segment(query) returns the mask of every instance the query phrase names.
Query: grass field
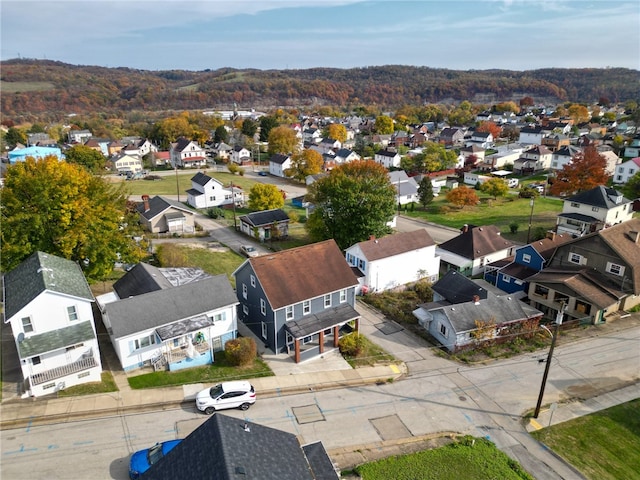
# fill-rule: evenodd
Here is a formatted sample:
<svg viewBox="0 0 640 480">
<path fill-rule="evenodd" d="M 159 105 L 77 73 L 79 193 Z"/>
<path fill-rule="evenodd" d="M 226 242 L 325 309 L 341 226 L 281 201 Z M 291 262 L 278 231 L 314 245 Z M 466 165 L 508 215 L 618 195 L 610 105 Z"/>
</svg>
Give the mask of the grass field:
<svg viewBox="0 0 640 480">
<path fill-rule="evenodd" d="M 640 398 L 636 400 L 534 432 L 531 434 L 567 460 L 588 478 L 598 480 L 640 479 Z"/>
<path fill-rule="evenodd" d="M 440 448 L 396 457 L 392 457 L 356 467 L 356 471 L 363 480 L 418 480 L 498 479 L 502 480 L 533 479 L 521 466 L 495 447 L 495 445 L 486 439 L 466 437 L 462 440 Z"/>
<path fill-rule="evenodd" d="M 52 83 L 46 82 L 10 82 L 0 81 L 0 90 L 6 93 L 15 93 L 26 92 L 45 91 L 55 89 L 55 87 Z"/>
</svg>

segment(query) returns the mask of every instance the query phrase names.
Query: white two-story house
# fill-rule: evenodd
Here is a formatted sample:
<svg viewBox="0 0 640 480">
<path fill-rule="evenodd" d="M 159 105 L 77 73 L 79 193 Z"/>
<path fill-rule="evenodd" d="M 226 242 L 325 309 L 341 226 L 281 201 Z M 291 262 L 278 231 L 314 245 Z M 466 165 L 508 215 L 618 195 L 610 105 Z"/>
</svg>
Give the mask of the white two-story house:
<svg viewBox="0 0 640 480">
<path fill-rule="evenodd" d="M 397 152 L 383 149 L 375 153 L 374 157 L 374 161 L 389 169 L 393 167 L 399 167 L 400 165 L 401 156 Z"/>
<path fill-rule="evenodd" d="M 626 161 L 616 166 L 613 180 L 614 184 L 624 185 L 628 182 L 630 178 L 637 174 L 640 170 L 640 157 L 636 157 Z"/>
<path fill-rule="evenodd" d="M 559 234 L 566 233 L 577 237 L 604 229 L 619 223 L 625 222 L 633 218 L 633 202 L 625 198 L 622 193 L 614 189 L 603 186 L 599 186 L 592 189 L 572 196 L 565 199 L 562 213 L 558 215 L 556 230 Z"/>
<path fill-rule="evenodd" d="M 183 137 L 181 137 L 175 142 L 171 144 L 170 153 L 171 163 L 174 168 L 196 168 L 207 165 L 206 151 L 196 142 Z"/>
<path fill-rule="evenodd" d="M 191 178 L 192 188 L 187 191 L 187 203 L 195 208 L 200 208 L 219 207 L 225 205 L 232 205 L 234 196 L 236 197 L 237 203 L 241 203 L 242 199 L 242 191 L 238 189 L 232 192 L 232 188 L 227 188 L 219 181 L 201 172 L 199 172 Z"/>
<path fill-rule="evenodd" d="M 24 382 L 25 396 L 43 396 L 83 383 L 101 381 L 101 362 L 92 309 L 94 298 L 79 265 L 75 262 L 42 252 L 36 252 L 5 275 L 5 322 L 9 323 L 15 340 Z"/>
</svg>

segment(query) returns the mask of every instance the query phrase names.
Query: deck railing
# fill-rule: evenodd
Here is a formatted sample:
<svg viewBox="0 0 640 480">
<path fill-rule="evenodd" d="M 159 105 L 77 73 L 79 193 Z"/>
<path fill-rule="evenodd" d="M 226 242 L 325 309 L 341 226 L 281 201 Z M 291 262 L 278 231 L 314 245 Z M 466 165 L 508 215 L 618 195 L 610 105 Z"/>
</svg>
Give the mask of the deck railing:
<svg viewBox="0 0 640 480">
<path fill-rule="evenodd" d="M 35 374 L 30 377 L 30 381 L 32 385 L 37 385 L 86 370 L 96 367 L 98 364 L 93 356 L 88 356 L 90 357 L 83 358 L 73 363 L 58 367 L 39 373 Z"/>
</svg>

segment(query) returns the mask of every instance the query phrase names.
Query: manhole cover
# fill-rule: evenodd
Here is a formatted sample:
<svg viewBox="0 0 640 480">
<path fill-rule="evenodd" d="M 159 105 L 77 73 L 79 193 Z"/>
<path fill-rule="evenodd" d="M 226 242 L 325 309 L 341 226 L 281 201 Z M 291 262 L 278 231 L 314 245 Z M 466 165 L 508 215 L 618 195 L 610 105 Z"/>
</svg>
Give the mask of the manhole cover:
<svg viewBox="0 0 640 480">
<path fill-rule="evenodd" d="M 387 335 L 395 333 L 402 330 L 402 328 L 396 324 L 392 322 L 383 322 L 385 323 L 380 323 L 375 325 L 376 328 L 384 334 Z"/>
<path fill-rule="evenodd" d="M 320 421 L 325 421 L 325 418 L 318 406 L 316 404 L 298 407 L 292 407 L 293 412 L 296 419 L 299 424 L 303 424 L 312 423 Z"/>
</svg>

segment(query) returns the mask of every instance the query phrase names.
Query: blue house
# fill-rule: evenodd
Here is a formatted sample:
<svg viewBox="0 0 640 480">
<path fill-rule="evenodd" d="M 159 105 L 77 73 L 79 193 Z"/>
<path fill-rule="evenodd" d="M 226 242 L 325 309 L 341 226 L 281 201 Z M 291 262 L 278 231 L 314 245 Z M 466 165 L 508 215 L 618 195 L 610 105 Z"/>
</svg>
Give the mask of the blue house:
<svg viewBox="0 0 640 480">
<path fill-rule="evenodd" d="M 484 279 L 507 293 L 512 293 L 520 291 L 527 291 L 528 285 L 527 279 L 542 270 L 550 259 L 558 246 L 573 239 L 570 235 L 550 233 L 547 238 L 516 248 L 514 255 L 504 259 L 493 262 L 485 267 Z"/>
<path fill-rule="evenodd" d="M 355 291 L 359 282 L 333 239 L 248 259 L 234 273 L 237 298 L 239 302 L 238 318 L 274 352 L 293 354 L 296 363 L 323 354 L 326 350 L 337 348 L 340 336 L 358 329 L 359 314 L 355 309 Z"/>
</svg>

